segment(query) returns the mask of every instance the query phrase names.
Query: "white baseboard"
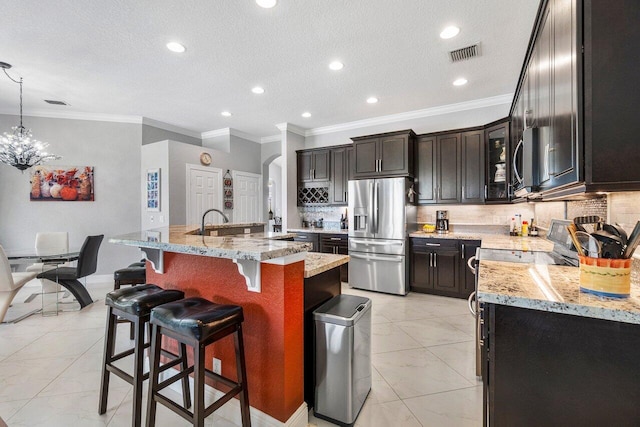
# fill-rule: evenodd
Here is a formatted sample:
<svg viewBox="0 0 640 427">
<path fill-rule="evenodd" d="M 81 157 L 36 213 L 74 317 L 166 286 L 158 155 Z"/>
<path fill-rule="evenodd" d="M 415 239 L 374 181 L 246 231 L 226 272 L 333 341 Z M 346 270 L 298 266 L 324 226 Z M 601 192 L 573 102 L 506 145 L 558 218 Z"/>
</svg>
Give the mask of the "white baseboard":
<svg viewBox="0 0 640 427">
<path fill-rule="evenodd" d="M 259 410 L 253 407 L 250 408 L 250 413 L 252 426 L 257 427 L 307 427 L 308 423 L 308 408 L 306 402 L 303 401 L 301 405 L 286 422 L 282 422 Z M 239 399 L 232 399 L 214 413 L 240 426 L 242 425 L 241 418 Z M 205 384 L 205 402 L 211 402 L 223 396 L 223 392 Z M 171 391 L 181 395 L 182 391 L 181 385 L 181 381 L 177 381 L 168 386 Z M 160 374 L 160 382 L 179 372 L 172 368 Z M 193 397 L 193 378 L 189 377 L 191 393 Z"/>
</svg>

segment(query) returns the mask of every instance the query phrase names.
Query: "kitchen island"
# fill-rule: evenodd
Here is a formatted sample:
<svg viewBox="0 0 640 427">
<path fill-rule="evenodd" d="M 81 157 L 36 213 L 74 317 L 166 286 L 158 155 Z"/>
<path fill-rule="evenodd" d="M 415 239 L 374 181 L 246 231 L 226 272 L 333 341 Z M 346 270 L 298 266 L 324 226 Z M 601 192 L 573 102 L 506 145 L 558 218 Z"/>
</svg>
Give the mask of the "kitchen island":
<svg viewBox="0 0 640 427">
<path fill-rule="evenodd" d="M 640 277 L 632 273 L 631 297 L 627 298 L 606 298 L 579 292 L 579 269 L 575 267 L 513 263 L 492 261 L 480 261 L 478 284 L 478 300 L 484 306 L 482 331 L 485 425 L 502 426 L 578 425 L 582 426 L 635 425 L 640 424 L 640 371 L 637 360 L 640 355 Z"/>
<path fill-rule="evenodd" d="M 153 264 L 147 262 L 147 282 L 156 284 L 166 289 L 181 289 L 187 297 L 199 296 L 219 303 L 243 306 L 245 320 L 243 325 L 246 353 L 247 373 L 252 419 L 256 425 L 307 425 L 307 406 L 304 401 L 304 345 L 305 271 L 311 276 L 336 270 L 342 259 L 313 259 L 308 269 L 304 267 L 309 244 L 280 240 L 288 237 L 280 233 L 270 233 L 260 238 L 237 236 L 212 237 L 189 234 L 194 227 L 173 226 L 165 228 L 144 231 L 113 237 L 109 241 L 113 243 L 139 247 L 154 259 Z M 235 378 L 235 363 L 232 340 L 226 338 L 207 348 L 206 360 L 212 361 L 213 356 L 222 360 L 222 374 Z M 239 418 L 239 411 L 228 404 L 221 408 L 221 415 L 231 419 Z M 209 391 L 216 395 L 212 387 Z"/>
</svg>

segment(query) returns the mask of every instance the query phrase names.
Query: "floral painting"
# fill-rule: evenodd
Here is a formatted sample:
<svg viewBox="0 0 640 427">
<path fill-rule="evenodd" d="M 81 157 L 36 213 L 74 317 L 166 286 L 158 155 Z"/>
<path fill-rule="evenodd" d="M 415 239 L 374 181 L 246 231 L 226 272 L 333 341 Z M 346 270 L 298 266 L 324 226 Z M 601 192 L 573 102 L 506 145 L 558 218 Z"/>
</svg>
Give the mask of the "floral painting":
<svg viewBox="0 0 640 427">
<path fill-rule="evenodd" d="M 94 201 L 94 170 L 93 166 L 77 167 L 51 166 L 44 166 L 40 165 L 32 168 L 30 174 L 31 191 L 30 192 L 30 200 L 35 201 Z"/>
</svg>

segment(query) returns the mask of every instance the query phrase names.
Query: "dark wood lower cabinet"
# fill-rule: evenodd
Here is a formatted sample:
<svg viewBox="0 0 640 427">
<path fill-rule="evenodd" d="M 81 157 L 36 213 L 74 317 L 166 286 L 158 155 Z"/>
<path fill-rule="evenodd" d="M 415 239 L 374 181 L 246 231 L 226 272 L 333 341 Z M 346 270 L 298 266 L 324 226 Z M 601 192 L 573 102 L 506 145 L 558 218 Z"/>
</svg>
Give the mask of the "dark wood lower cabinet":
<svg viewBox="0 0 640 427">
<path fill-rule="evenodd" d="M 484 396 L 486 416 L 483 423 L 493 427 L 512 426 L 636 426 L 640 424 L 640 371 L 638 367 L 640 351 L 640 325 L 492 304 L 485 304 L 484 343 L 484 360 L 486 372 L 484 379 Z"/>
<path fill-rule="evenodd" d="M 447 296 L 460 297 L 459 292 L 460 281 L 459 276 L 459 262 L 460 254 L 457 240 L 451 239 L 411 238 L 410 265 L 410 281 L 411 291 L 424 293 L 428 293 Z"/>
<path fill-rule="evenodd" d="M 294 237 L 294 241 L 298 242 L 302 242 L 311 243 L 312 247 L 311 252 L 320 252 L 320 244 L 319 237 L 318 233 L 304 232 L 296 232 L 296 236 Z"/>
<path fill-rule="evenodd" d="M 320 246 L 319 252 L 326 253 L 335 254 L 348 255 L 348 236 L 345 234 L 320 234 Z M 348 282 L 348 263 L 340 266 L 340 279 L 344 282 Z"/>
</svg>

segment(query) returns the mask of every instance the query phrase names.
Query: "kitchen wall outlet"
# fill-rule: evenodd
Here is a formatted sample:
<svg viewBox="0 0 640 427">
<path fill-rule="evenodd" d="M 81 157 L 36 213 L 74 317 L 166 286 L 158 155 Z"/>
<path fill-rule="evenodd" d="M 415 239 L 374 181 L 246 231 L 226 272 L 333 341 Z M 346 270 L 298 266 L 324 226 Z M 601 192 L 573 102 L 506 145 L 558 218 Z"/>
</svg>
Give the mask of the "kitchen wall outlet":
<svg viewBox="0 0 640 427">
<path fill-rule="evenodd" d="M 213 372 L 219 375 L 221 375 L 221 360 L 214 357 L 213 360 Z"/>
<path fill-rule="evenodd" d="M 149 217 L 150 222 L 154 222 L 154 216 L 153 215 Z"/>
<path fill-rule="evenodd" d="M 245 228 L 244 230 L 244 234 L 249 234 L 251 233 L 251 229 L 249 228 Z"/>
</svg>

